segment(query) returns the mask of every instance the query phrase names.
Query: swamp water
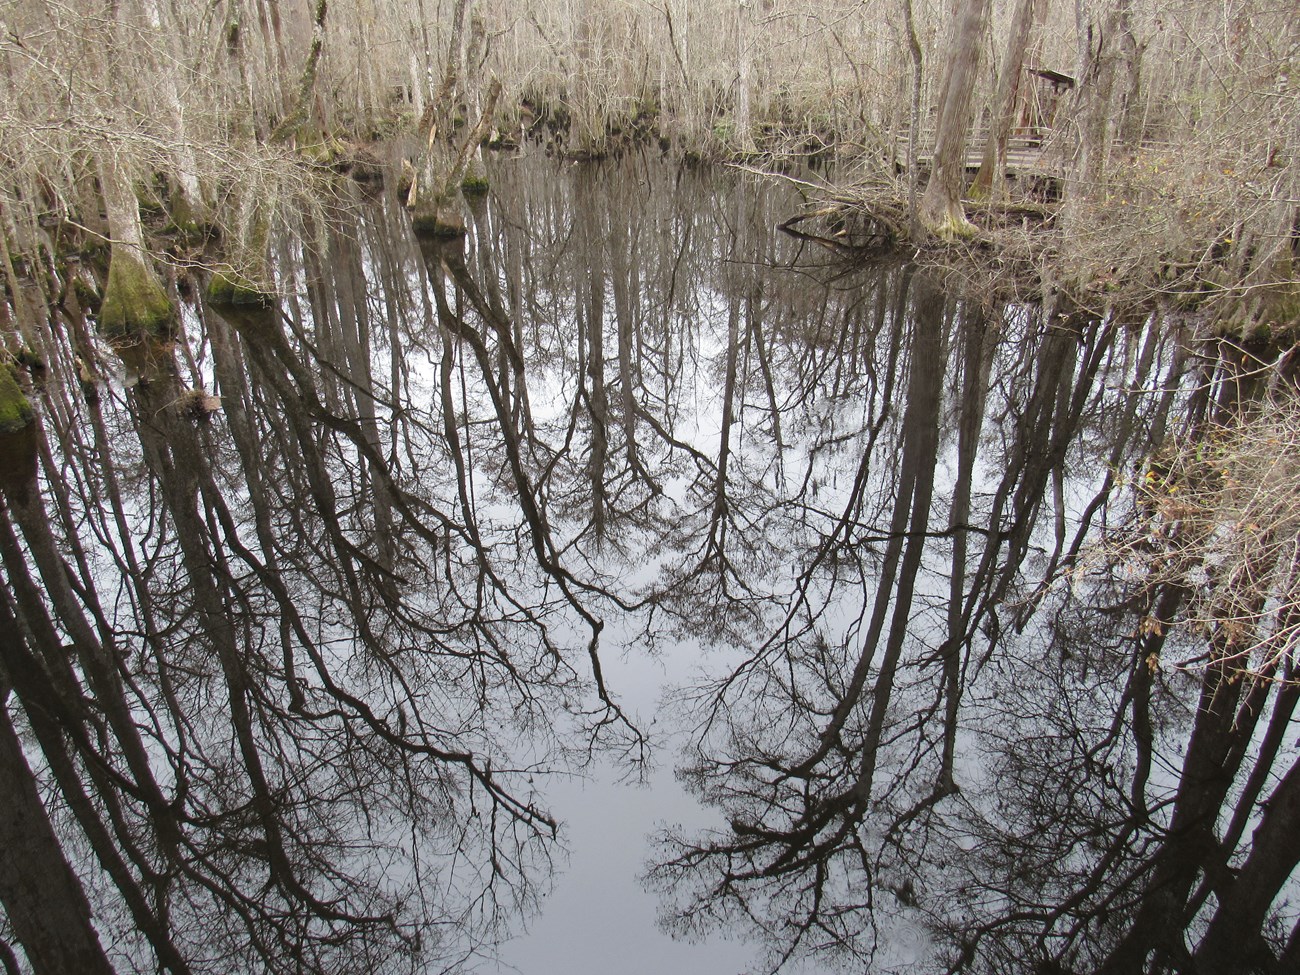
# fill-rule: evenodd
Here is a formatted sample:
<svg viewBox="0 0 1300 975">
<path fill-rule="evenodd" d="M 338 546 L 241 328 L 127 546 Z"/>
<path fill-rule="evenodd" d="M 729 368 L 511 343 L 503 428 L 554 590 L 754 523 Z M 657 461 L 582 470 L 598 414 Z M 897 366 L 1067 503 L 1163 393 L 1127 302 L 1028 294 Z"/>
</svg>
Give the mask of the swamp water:
<svg viewBox="0 0 1300 975">
<path fill-rule="evenodd" d="M 672 170 L 644 157 L 582 166 L 500 157 L 462 243 L 417 242 L 394 199 L 348 186 L 349 204 L 306 218 L 275 246 L 280 301 L 214 309 L 183 281 L 184 336 L 173 346 L 110 350 L 67 303 L 46 330 L 48 372 L 39 389 L 41 493 L 13 523 L 45 519 L 77 583 L 51 612 L 76 615 L 117 663 L 117 678 L 83 676 L 84 726 L 104 756 L 87 776 L 125 873 L 157 868 L 151 902 L 183 955 L 236 970 L 400 970 L 480 959 L 527 914 L 532 930 L 501 951 L 520 972 L 731 972 L 824 955 L 857 970 L 945 971 L 965 953 L 1001 970 L 1113 945 L 1135 907 L 1124 887 L 1159 840 L 1129 824 L 1136 780 L 1153 810 L 1171 802 L 1195 703 L 1195 681 L 1172 673 L 1144 683 L 1122 571 L 1083 572 L 1096 532 L 1134 507 L 1125 485 L 1169 427 L 1196 409 L 1198 371 L 1169 324 L 959 299 L 924 271 L 896 260 L 858 261 L 776 230 L 802 203 L 783 182 Z M 110 947 L 121 959 L 151 956 L 115 880 L 81 870 Z M 40 587 L 9 534 L 6 569 L 20 610 Z M 693 947 L 654 932 L 656 905 L 670 931 L 730 938 Z M 1135 693 L 1150 702 L 1140 750 L 1129 727 Z M 115 725 L 105 694 L 133 716 L 135 733 Z"/>
</svg>

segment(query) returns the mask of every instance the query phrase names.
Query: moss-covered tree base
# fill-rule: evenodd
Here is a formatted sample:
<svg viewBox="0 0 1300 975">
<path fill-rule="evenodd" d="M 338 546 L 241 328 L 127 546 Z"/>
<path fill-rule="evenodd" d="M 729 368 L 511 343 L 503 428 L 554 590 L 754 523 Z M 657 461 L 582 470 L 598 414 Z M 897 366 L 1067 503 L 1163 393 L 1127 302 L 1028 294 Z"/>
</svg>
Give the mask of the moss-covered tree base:
<svg viewBox="0 0 1300 975">
<path fill-rule="evenodd" d="M 177 312 L 154 274 L 134 255 L 114 247 L 99 316 L 100 327 L 107 338 L 114 340 L 132 340 L 147 338 L 165 341 L 174 337 L 178 323 Z"/>
<path fill-rule="evenodd" d="M 466 236 L 467 229 L 464 217 L 459 208 L 443 201 L 427 205 L 417 205 L 412 214 L 412 225 L 417 236 L 446 239 L 451 239 Z"/>
<path fill-rule="evenodd" d="M 311 165 L 323 168 L 338 169 L 346 169 L 351 159 L 347 145 L 335 136 L 321 136 L 311 138 L 300 135 L 297 144 L 297 151 L 300 157 Z"/>
<path fill-rule="evenodd" d="M 272 308 L 275 303 L 275 295 L 237 272 L 222 272 L 214 272 L 206 290 L 208 303 L 217 308 Z"/>
<path fill-rule="evenodd" d="M 468 164 L 464 175 L 461 181 L 462 192 L 467 196 L 480 196 L 486 194 L 489 188 L 489 181 L 485 164 L 479 159 L 471 159 Z"/>
<path fill-rule="evenodd" d="M 37 444 L 34 412 L 12 369 L 7 366 L 0 366 L 0 491 L 22 499 L 35 481 L 37 465 Z"/>
<path fill-rule="evenodd" d="M 990 202 L 999 197 L 1005 197 L 1005 192 L 998 194 L 994 193 L 991 177 L 987 178 L 982 177 L 983 170 L 981 169 L 975 180 L 967 189 L 966 194 L 970 200 L 981 203 Z"/>
<path fill-rule="evenodd" d="M 23 345 L 17 349 L 14 354 L 17 364 L 34 376 L 44 373 L 47 367 L 46 362 L 34 351 L 30 347 Z"/>
<path fill-rule="evenodd" d="M 200 208 L 191 204 L 179 190 L 174 190 L 170 195 L 166 231 L 188 241 L 200 241 L 212 232 L 212 226 L 205 213 L 200 212 Z"/>
<path fill-rule="evenodd" d="M 942 241 L 950 243 L 974 237 L 978 232 L 976 226 L 966 219 L 963 213 L 959 211 L 955 213 L 949 212 L 933 222 L 923 214 L 922 218 L 927 230 Z"/>
<path fill-rule="evenodd" d="M 10 434 L 18 432 L 32 422 L 34 415 L 32 407 L 17 381 L 12 368 L 0 365 L 0 434 Z"/>
<path fill-rule="evenodd" d="M 344 162 L 348 175 L 358 182 L 365 183 L 382 183 L 385 179 L 385 169 L 384 162 L 376 152 L 364 146 L 357 146 L 350 149 Z M 406 189 L 410 190 L 408 182 Z"/>
</svg>

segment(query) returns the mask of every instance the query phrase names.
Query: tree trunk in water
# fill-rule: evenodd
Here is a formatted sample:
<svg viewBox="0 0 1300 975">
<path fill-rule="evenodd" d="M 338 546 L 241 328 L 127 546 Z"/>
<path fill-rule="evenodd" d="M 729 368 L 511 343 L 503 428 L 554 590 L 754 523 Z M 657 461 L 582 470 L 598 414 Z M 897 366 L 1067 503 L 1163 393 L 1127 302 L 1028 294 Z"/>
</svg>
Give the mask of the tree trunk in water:
<svg viewBox="0 0 1300 975">
<path fill-rule="evenodd" d="M 1219 906 L 1195 955 L 1195 971 L 1200 975 L 1234 975 L 1239 972 L 1270 972 L 1276 961 L 1261 934 L 1270 907 L 1300 858 L 1300 763 L 1295 763 L 1264 805 L 1264 813 L 1252 837 L 1251 852 L 1229 888 L 1219 894 Z"/>
<path fill-rule="evenodd" d="M 472 162 L 481 160 L 479 145 L 490 129 L 500 91 L 500 81 L 493 82 L 476 120 L 471 118 L 480 102 L 478 93 L 470 90 L 473 79 L 468 76 L 465 28 L 469 0 L 455 0 L 452 13 L 451 34 L 442 82 L 419 127 L 427 132 L 426 145 L 415 167 L 415 174 L 406 201 L 414 216 L 414 228 L 418 234 L 436 237 L 458 237 L 466 232 L 465 222 L 456 199 L 457 190 Z M 468 131 L 458 148 L 452 138 L 458 106 L 463 101 L 471 117 L 466 119 Z M 485 187 L 484 175 L 475 167 L 474 189 Z"/>
<path fill-rule="evenodd" d="M 489 89 L 481 115 L 458 149 L 437 146 L 437 126 L 430 129 L 425 157 L 408 194 L 407 205 L 413 212 L 413 225 L 417 234 L 436 237 L 458 237 L 466 234 L 466 226 L 456 195 L 472 160 L 491 127 L 501 92 L 501 81 L 494 80 Z M 485 184 L 476 182 L 467 188 L 483 191 Z"/>
<path fill-rule="evenodd" d="M 488 184 L 487 172 L 482 150 L 482 142 L 493 130 L 494 113 L 483 111 L 481 65 L 488 50 L 487 29 L 480 10 L 476 8 L 471 14 L 469 36 L 466 43 L 465 96 L 469 118 L 479 118 L 480 135 L 471 142 L 463 172 L 459 174 L 457 179 L 463 191 L 470 194 L 480 194 L 487 190 Z"/>
<path fill-rule="evenodd" d="M 111 240 L 110 266 L 98 323 L 107 338 L 133 343 L 146 336 L 160 341 L 170 338 L 177 321 L 176 311 L 149 263 L 141 220 L 131 174 L 114 155 L 105 154 L 100 160 L 99 170 Z"/>
<path fill-rule="evenodd" d="M 114 975 L 98 939 L 80 882 L 66 860 L 37 791 L 35 782 L 6 709 L 0 706 L 0 793 L 6 798 L 0 805 L 0 904 L 36 975 Z M 16 623 L 6 605 L 0 608 L 0 640 L 20 639 Z"/>
<path fill-rule="evenodd" d="M 967 236 L 975 230 L 965 217 L 961 202 L 965 165 L 965 153 L 972 101 L 972 93 L 980 60 L 980 42 L 989 0 L 963 0 L 955 17 L 939 110 L 931 176 L 921 203 L 920 216 L 926 229 L 945 239 Z"/>
</svg>

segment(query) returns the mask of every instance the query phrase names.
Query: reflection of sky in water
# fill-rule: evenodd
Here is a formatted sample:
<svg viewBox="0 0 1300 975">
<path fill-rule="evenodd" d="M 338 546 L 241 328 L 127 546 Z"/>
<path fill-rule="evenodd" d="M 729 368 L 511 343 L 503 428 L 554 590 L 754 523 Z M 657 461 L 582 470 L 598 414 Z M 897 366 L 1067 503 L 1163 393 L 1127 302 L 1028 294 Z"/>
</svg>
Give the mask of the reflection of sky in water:
<svg viewBox="0 0 1300 975">
<path fill-rule="evenodd" d="M 934 496 L 907 530 L 932 533 L 914 570 L 906 605 L 885 607 L 908 618 L 879 775 L 899 791 L 855 827 L 869 847 L 886 847 L 882 819 L 925 797 L 925 776 L 911 773 L 888 736 L 933 705 L 937 668 L 922 662 L 953 637 L 949 587 L 956 544 L 948 518 L 958 492 L 969 495 L 964 574 L 958 590 L 966 604 L 964 651 L 974 657 L 989 651 L 986 627 L 1003 601 L 1035 600 L 1034 577 L 1059 563 L 1111 464 L 1128 462 L 1125 449 L 1110 455 L 1135 374 L 1138 343 L 1149 341 L 1140 321 L 1111 349 L 1111 332 L 1087 325 L 1076 341 L 1065 322 L 1040 331 L 1033 309 L 1014 304 L 988 312 L 988 340 L 978 340 L 950 302 L 942 320 L 899 323 L 920 297 L 880 312 L 874 331 L 855 306 L 889 302 L 898 277 L 885 272 L 845 278 L 815 270 L 825 259 L 814 247 L 794 257 L 787 241 L 765 239 L 780 212 L 798 204 L 773 192 L 747 219 L 728 223 L 736 201 L 724 191 L 698 195 L 697 212 L 740 234 L 728 245 L 716 236 L 684 251 L 695 276 L 680 279 L 690 317 L 671 316 L 688 348 L 670 394 L 675 434 L 712 458 L 719 454 L 729 311 L 754 286 L 771 343 L 761 377 L 745 329 L 728 474 L 732 550 L 747 533 L 758 554 L 745 580 L 772 599 L 755 641 L 790 603 L 796 578 L 849 503 L 859 458 L 873 444 L 860 501 L 844 537 L 809 581 L 808 596 L 819 637 L 840 648 L 850 668 L 875 599 L 879 566 L 909 450 Z M 504 959 L 527 975 L 565 971 L 740 972 L 756 963 L 756 946 L 713 938 L 701 946 L 671 943 L 651 926 L 655 902 L 633 879 L 645 867 L 646 834 L 667 823 L 682 837 L 699 838 L 703 828 L 726 827 L 726 818 L 700 808 L 665 768 L 695 728 L 654 728 L 660 765 L 643 788 L 615 784 L 608 768 L 597 769 L 590 782 L 557 783 L 549 790 L 555 814 L 566 822 L 573 856 L 531 932 L 505 947 Z M 930 918 L 911 903 L 914 882 L 923 900 L 944 883 L 945 864 L 892 863 L 883 855 L 874 872 L 873 967 L 903 971 L 931 955 Z M 638 715 L 653 715 L 659 688 L 727 674 L 746 648 L 707 650 L 658 634 L 660 657 L 652 663 L 638 656 L 636 635 L 621 639 L 611 616 L 605 651 L 630 646 L 620 665 L 608 667 L 610 682 Z M 981 718 L 964 707 L 954 746 L 956 782 L 975 798 L 990 784 Z M 652 527 L 625 537 L 632 565 L 610 572 L 632 591 L 672 568 L 673 558 Z M 571 361 L 565 369 L 533 371 L 535 417 L 563 418 L 573 383 Z M 680 472 L 662 477 L 671 514 L 694 511 L 696 531 L 704 531 L 709 493 Z M 1009 687 L 998 671 L 972 666 L 967 694 L 987 700 Z M 973 856 L 978 843 L 955 816 L 943 829 L 949 857 Z M 854 327 L 879 342 L 871 353 L 831 352 L 840 331 Z M 861 878 L 842 873 L 827 886 L 828 897 L 852 900 Z M 785 449 L 777 452 L 766 412 L 772 395 L 780 403 Z M 713 629 L 707 614 L 728 612 L 704 595 L 698 627 Z M 847 553 L 863 559 L 860 579 L 846 562 L 832 573 L 831 564 Z M 614 343 L 618 324 L 605 305 L 605 341 Z M 870 685 L 853 720 L 866 722 L 872 694 Z M 916 386 L 914 351 L 931 376 Z M 938 433 L 926 467 L 925 427 Z M 700 554 L 688 535 L 672 551 Z M 1158 382 L 1159 368 L 1136 378 L 1141 386 Z M 960 434 L 966 412 L 976 416 L 973 432 Z M 650 285 L 640 297 L 652 307 L 660 300 Z M 985 588 L 991 601 L 975 601 L 971 584 Z M 709 743 L 726 753 L 726 734 L 715 734 Z M 638 539 L 657 547 L 644 556 L 637 549 Z M 611 446 L 610 476 L 622 459 Z M 974 437 L 963 460 L 959 438 Z M 578 216 L 579 233 L 593 232 Z M 681 725 L 681 710 L 666 718 Z"/>
<path fill-rule="evenodd" d="M 643 785 L 619 783 L 610 767 L 602 762 L 587 781 L 554 781 L 545 786 L 550 810 L 566 824 L 562 837 L 571 852 L 568 864 L 560 869 L 553 891 L 527 932 L 502 949 L 502 961 L 525 975 L 554 975 L 619 972 L 628 975 L 660 975 L 677 971 L 683 975 L 723 975 L 745 971 L 753 953 L 746 945 L 714 938 L 702 945 L 674 941 L 655 926 L 656 896 L 644 890 L 637 879 L 644 868 L 647 836 L 666 821 L 689 827 L 720 825 L 721 818 L 702 809 L 675 781 L 671 768 L 674 737 L 669 729 L 655 726 L 659 765 Z M 674 644 L 656 662 L 634 657 L 609 668 L 611 682 L 637 714 L 647 719 L 654 716 L 657 692 L 667 673 L 684 674 L 692 667 L 692 649 Z"/>
<path fill-rule="evenodd" d="M 847 796 L 859 752 L 873 756 L 867 808 L 843 807 L 851 839 L 875 860 L 864 870 L 837 848 L 823 880 L 826 905 L 847 904 L 847 936 L 868 942 L 874 967 L 906 969 L 930 950 L 919 901 L 952 886 L 954 864 L 893 848 L 886 826 L 926 800 L 942 735 L 940 647 L 959 639 L 966 665 L 989 649 L 1001 601 L 1023 599 L 1020 562 L 1039 574 L 1056 558 L 1106 471 L 1107 433 L 1079 443 L 1074 436 L 1123 402 L 1133 356 L 1107 353 L 1113 328 L 1078 322 L 1043 329 L 1023 305 L 983 310 L 946 299 L 929 279 L 895 264 L 849 270 L 818 247 L 774 233 L 800 202 L 779 184 L 671 173 L 640 162 L 560 169 L 536 160 L 502 163 L 487 209 L 477 211 L 465 271 L 484 301 L 512 309 L 539 448 L 528 456 L 527 473 L 544 484 L 557 558 L 565 569 L 629 602 L 658 589 L 657 610 L 627 614 L 591 590 L 580 598 L 606 625 L 600 641 L 607 685 L 653 739 L 655 767 L 640 786 L 601 755 L 577 778 L 539 777 L 534 785 L 572 853 L 529 931 L 503 948 L 503 963 L 522 972 L 738 972 L 752 967 L 761 949 L 744 938 L 789 937 L 779 888 L 770 902 L 755 874 L 757 931 L 720 923 L 737 941 L 672 942 L 653 925 L 658 897 L 642 890 L 649 835 L 665 825 L 681 840 L 728 842 L 733 826 L 791 829 Z M 506 477 L 498 422 L 479 367 L 461 341 L 451 389 L 465 439 L 474 515 L 490 551 L 518 597 L 543 583 L 519 534 L 520 504 Z M 817 774 L 801 797 L 786 772 L 812 751 L 860 656 L 879 653 L 844 714 L 835 749 L 813 759 Z M 964 707 L 953 751 L 957 783 L 987 786 L 980 717 Z M 580 676 L 586 632 L 547 583 L 548 626 Z M 599 314 L 608 435 L 602 465 L 593 464 L 597 408 L 586 321 Z M 433 355 L 412 360 L 404 389 L 416 407 L 440 400 L 436 341 L 414 330 Z M 652 496 L 626 451 L 624 367 L 637 370 L 637 452 L 663 496 Z M 671 773 L 687 743 L 703 746 L 687 759 L 727 812 L 704 810 Z M 727 690 L 720 718 L 702 732 L 700 690 L 747 660 L 744 676 Z M 975 844 L 956 818 L 934 840 L 951 858 L 974 854 Z M 598 546 L 593 526 L 593 465 L 609 496 L 605 542 Z M 1005 688 L 973 665 L 964 694 L 998 696 Z M 1084 363 L 1096 350 L 1119 380 L 1095 386 Z M 719 771 L 729 760 L 748 767 L 760 785 L 747 784 Z M 690 689 L 693 710 L 660 697 L 673 686 Z M 926 828 L 919 824 L 900 840 L 930 851 Z M 949 512 L 964 492 L 967 512 L 953 530 Z M 885 655 L 896 657 L 897 676 L 878 678 Z M 706 890 L 711 882 L 708 865 L 687 879 Z M 453 484 L 442 482 L 443 506 L 457 508 Z M 576 720 L 558 712 L 544 716 L 563 730 Z M 723 417 L 727 396 L 735 396 L 730 427 Z M 466 315 L 493 342 L 489 323 Z M 879 727 L 876 700 L 891 702 Z M 624 329 L 636 345 L 625 363 Z M 646 626 L 658 656 L 647 659 Z M 716 489 L 726 455 L 726 491 Z M 788 709 L 787 693 L 809 707 Z M 878 750 L 860 742 L 884 734 Z"/>
<path fill-rule="evenodd" d="M 714 646 L 702 652 L 697 639 L 656 632 L 657 655 L 647 658 L 635 629 L 642 621 L 621 621 L 614 611 L 602 636 L 608 682 L 654 738 L 657 764 L 643 785 L 626 784 L 624 771 L 599 761 L 585 778 L 552 780 L 543 786 L 551 812 L 565 823 L 564 840 L 572 854 L 529 931 L 504 947 L 501 960 L 527 975 L 567 972 L 720 973 L 750 971 L 759 953 L 743 931 L 692 943 L 672 940 L 654 925 L 657 897 L 643 890 L 636 877 L 645 869 L 648 835 L 667 825 L 689 834 L 726 825 L 719 813 L 702 808 L 677 782 L 671 770 L 692 729 L 683 726 L 681 710 L 662 710 L 662 695 L 673 686 L 695 684 L 704 674 L 723 675 L 739 657 L 736 651 Z M 777 450 L 764 432 L 753 363 L 745 363 L 735 413 L 729 481 L 739 496 L 761 484 L 761 494 L 787 498 L 833 517 L 848 500 L 857 458 L 851 446 L 872 412 L 864 397 L 827 391 L 810 396 L 786 385 L 794 377 L 785 371 L 775 377 L 787 424 L 782 462 L 789 484 L 775 483 Z M 729 297 L 705 283 L 736 270 L 727 262 L 728 244 L 698 234 L 679 282 L 692 320 L 676 320 L 687 347 L 669 398 L 674 407 L 673 434 L 710 457 L 718 456 L 724 391 L 721 376 L 726 357 Z M 749 260 L 745 270 L 772 296 L 768 320 L 802 332 L 801 302 L 817 316 L 819 332 L 834 328 L 837 300 L 820 292 L 816 274 L 769 272 Z M 674 553 L 655 542 L 653 525 L 621 539 L 614 525 L 609 537 L 630 544 L 627 561 L 597 558 L 624 595 L 654 585 Z M 552 362 L 528 372 L 533 420 L 558 437 L 572 404 L 575 364 Z M 907 964 L 926 939 L 904 911 L 881 925 L 881 963 Z M 661 477 L 669 512 L 707 511 L 708 499 L 678 465 L 678 474 Z M 743 253 L 766 252 L 777 212 L 796 203 L 788 200 L 760 211 L 765 215 L 736 228 L 744 242 L 730 245 Z M 799 566 L 794 562 L 768 566 L 761 579 L 786 601 Z M 851 602 L 820 608 L 820 624 L 836 631 L 859 609 Z M 552 522 L 559 535 L 585 527 L 570 511 Z M 567 321 L 579 299 L 557 293 L 553 308 Z M 726 202 L 706 192 L 697 200 L 706 216 Z M 618 333 L 613 307 L 604 310 L 607 342 Z M 812 497 L 799 496 L 805 469 L 816 483 Z M 778 517 L 762 531 L 769 535 L 795 528 Z M 611 449 L 610 470 L 621 470 L 622 454 Z M 508 502 L 483 507 L 508 518 Z M 868 275 L 858 286 L 881 287 L 881 278 Z M 642 424 L 643 449 L 655 441 Z M 795 361 L 782 361 L 773 368 L 798 369 Z M 924 584 L 938 596 L 942 579 Z M 661 298 L 649 292 L 642 298 L 653 307 Z M 797 339 L 791 346 L 791 360 L 799 357 Z M 818 525 L 828 516 L 813 514 L 811 520 Z M 616 353 L 606 347 L 607 364 Z M 817 457 L 808 451 L 820 441 Z"/>
<path fill-rule="evenodd" d="M 662 707 L 675 685 L 690 684 L 706 672 L 718 673 L 732 654 L 720 647 L 702 653 L 698 640 L 659 635 L 654 656 L 645 653 L 643 643 L 611 613 L 602 637 L 605 671 L 611 687 L 650 734 L 655 745 L 654 766 L 641 782 L 628 782 L 626 771 L 601 758 L 582 777 L 557 777 L 543 785 L 549 810 L 564 823 L 562 838 L 570 856 L 559 864 L 553 890 L 526 932 L 503 946 L 501 963 L 526 975 L 581 975 L 614 972 L 630 975 L 724 975 L 749 971 L 755 962 L 756 948 L 741 938 L 716 935 L 695 943 L 672 938 L 655 924 L 658 897 L 641 885 L 650 836 L 667 825 L 692 830 L 724 826 L 723 817 L 699 804 L 678 782 L 672 769 L 689 736 L 675 713 Z M 675 385 L 673 400 L 680 408 L 672 433 L 706 454 L 716 457 L 721 429 L 722 385 L 709 370 L 726 355 L 727 299 L 702 283 L 723 270 L 708 257 L 717 254 L 718 241 L 703 239 L 689 257 L 695 279 L 684 275 L 683 286 L 695 289 L 688 303 L 696 312 L 688 364 Z M 528 373 L 533 418 L 541 425 L 563 422 L 570 405 L 572 364 L 565 369 L 537 368 Z M 654 584 L 668 551 L 633 551 L 629 565 L 606 562 L 607 571 L 620 579 L 615 590 L 626 594 Z M 681 474 L 661 478 L 666 498 L 676 505 L 688 505 L 689 478 Z M 607 335 L 615 333 L 614 309 L 605 309 Z M 700 202 L 716 206 L 719 200 L 706 194 Z M 554 527 L 563 534 L 566 520 L 557 519 Z M 747 226 L 744 233 L 764 230 Z"/>
<path fill-rule="evenodd" d="M 792 918 L 822 920 L 863 953 L 848 965 L 906 972 L 944 949 L 942 926 L 998 914 L 1052 870 L 1085 869 L 1096 849 L 1070 839 L 1072 808 L 1035 820 L 1059 796 L 1090 798 L 1103 817 L 1122 807 L 1131 757 L 1122 739 L 1095 763 L 1111 777 L 1071 778 L 1072 749 L 1105 735 L 1125 686 L 1131 624 L 1090 611 L 1088 581 L 1071 575 L 1039 589 L 1088 540 L 1079 520 L 1107 517 L 1099 490 L 1144 462 L 1143 431 L 1164 423 L 1158 392 L 1179 379 L 1171 342 L 1151 321 L 1041 316 L 1032 307 L 953 300 L 926 273 L 894 263 L 848 267 L 821 248 L 773 230 L 801 204 L 786 185 L 723 174 L 714 181 L 635 159 L 585 168 L 504 159 L 464 249 L 417 252 L 399 206 L 366 206 L 329 233 L 329 250 L 284 273 L 286 319 L 245 320 L 223 338 L 221 320 L 188 316 L 192 378 L 163 354 L 113 421 L 165 416 L 173 443 L 198 443 L 194 423 L 166 412 L 185 385 L 221 386 L 228 413 L 202 427 L 236 525 L 230 537 L 203 527 L 182 499 L 176 519 L 219 550 L 233 538 L 271 548 L 321 659 L 395 726 L 428 717 L 444 740 L 489 757 L 511 786 L 564 823 L 553 892 L 500 957 L 523 975 L 741 973 L 790 939 Z M 411 860 L 383 859 L 387 882 L 419 886 L 434 907 L 487 878 L 486 837 L 513 842 L 460 782 L 436 815 L 363 823 L 383 798 L 362 788 L 350 827 L 403 848 L 427 843 L 430 882 L 416 885 Z M 606 685 L 655 746 L 644 782 L 601 748 L 581 766 L 594 718 L 586 614 L 596 621 Z M 284 609 L 248 574 L 223 581 L 250 601 L 235 611 L 270 690 L 280 693 Z M 1148 791 L 1173 797 L 1184 725 L 1162 718 Z M 703 944 L 674 942 L 654 925 L 660 906 L 719 921 Z M 1062 823 L 1061 853 L 1000 888 L 996 878 L 1018 873 L 1018 828 L 1046 843 Z M 544 497 L 550 532 L 538 557 L 511 461 Z M 509 914 L 510 889 L 546 888 L 544 848 L 497 889 Z M 166 523 L 166 505 L 143 491 L 128 501 L 131 524 Z M 451 338 L 463 325 L 432 310 L 443 286 L 473 332 Z M 420 513 L 396 515 L 381 486 L 388 476 Z M 517 326 L 521 364 L 511 376 L 498 339 Z M 302 689 L 327 700 L 323 679 L 301 658 Z M 589 321 L 598 321 L 604 376 L 593 378 Z M 464 298 L 506 310 L 500 334 Z M 704 809 L 673 775 L 676 765 L 716 805 Z M 648 894 L 638 878 L 657 856 L 658 892 Z M 181 597 L 179 629 L 206 632 Z M 216 707 L 201 712 L 220 741 L 226 718 Z M 184 498 L 171 465 L 149 471 Z M 612 725 L 604 742 L 615 752 L 630 732 Z M 520 384 L 526 385 L 532 429 L 521 421 Z M 732 902 L 708 893 L 725 873 Z M 503 428 L 487 379 L 505 403 Z M 177 570 L 174 594 L 194 578 Z"/>
<path fill-rule="evenodd" d="M 646 654 L 636 637 L 611 616 L 602 635 L 604 668 L 610 685 L 654 741 L 654 766 L 641 782 L 628 781 L 627 770 L 601 757 L 579 776 L 555 776 L 542 784 L 549 811 L 564 824 L 561 838 L 570 855 L 558 860 L 553 890 L 525 931 L 501 949 L 501 965 L 527 975 L 665 975 L 735 975 L 749 970 L 756 952 L 741 940 L 713 937 L 695 944 L 672 938 L 656 925 L 657 897 L 640 883 L 650 835 L 667 824 L 693 829 L 722 826 L 722 816 L 701 806 L 678 782 L 672 770 L 687 735 L 661 707 L 672 686 L 697 679 L 706 666 L 698 641 L 661 638 L 655 655 Z M 722 392 L 708 384 L 692 383 L 682 399 L 689 407 L 673 432 L 706 452 L 716 452 Z M 535 421 L 544 424 L 562 420 L 568 407 L 561 388 L 562 373 L 540 369 L 530 373 L 529 391 Z M 606 566 L 619 580 L 617 591 L 631 592 L 652 584 L 666 552 L 636 553 L 635 565 Z M 661 484 L 670 500 L 684 504 L 686 478 L 671 478 Z M 702 334 L 706 359 L 722 352 L 708 332 Z M 725 651 L 713 650 L 709 664 L 716 669 Z M 563 533 L 563 520 L 553 526 Z"/>
</svg>

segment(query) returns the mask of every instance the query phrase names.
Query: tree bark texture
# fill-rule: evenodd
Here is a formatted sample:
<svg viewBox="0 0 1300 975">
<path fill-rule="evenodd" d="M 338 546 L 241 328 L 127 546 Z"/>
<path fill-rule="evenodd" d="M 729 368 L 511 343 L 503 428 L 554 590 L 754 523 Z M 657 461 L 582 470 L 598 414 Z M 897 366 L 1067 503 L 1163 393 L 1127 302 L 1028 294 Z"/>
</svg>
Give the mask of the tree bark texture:
<svg viewBox="0 0 1300 975">
<path fill-rule="evenodd" d="M 989 7 L 989 0 L 962 0 L 955 17 L 938 114 L 932 172 L 921 202 L 921 219 L 926 228 L 944 238 L 967 235 L 972 228 L 965 216 L 961 202 L 965 165 L 965 154 L 972 102 L 972 92 L 978 71 L 983 23 Z"/>
<path fill-rule="evenodd" d="M 91 921 L 90 909 L 79 881 L 63 855 L 6 708 L 0 710 L 0 794 L 5 798 L 0 804 L 0 903 L 35 975 L 112 975 L 113 969 L 103 951 Z M 0 611 L 0 638 L 7 640 L 19 637 L 17 625 L 5 604 Z"/>
<path fill-rule="evenodd" d="M 1041 0 L 1018 0 L 1011 27 L 994 105 L 991 130 L 986 141 L 980 168 L 971 187 L 972 195 L 984 197 L 995 196 L 1002 191 L 1005 174 L 1007 146 L 1014 119 L 1024 71 L 1024 60 L 1034 21 L 1034 13 Z"/>
</svg>

